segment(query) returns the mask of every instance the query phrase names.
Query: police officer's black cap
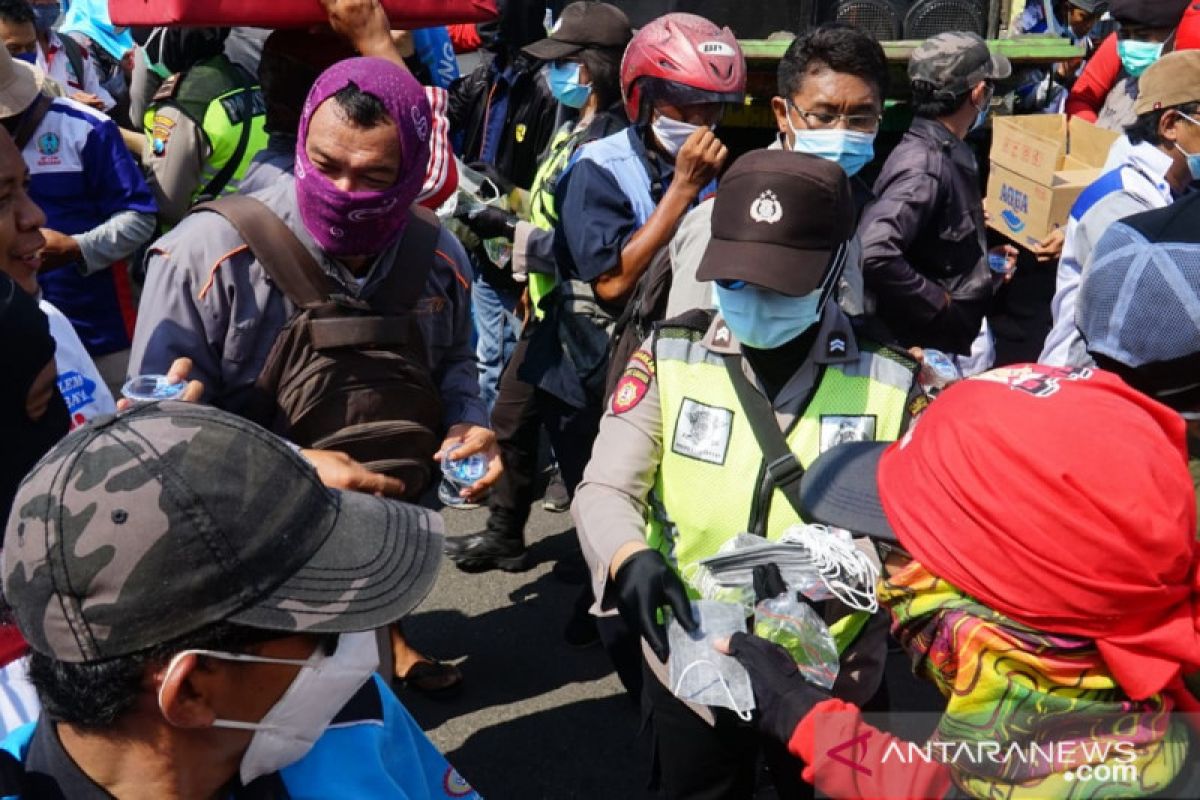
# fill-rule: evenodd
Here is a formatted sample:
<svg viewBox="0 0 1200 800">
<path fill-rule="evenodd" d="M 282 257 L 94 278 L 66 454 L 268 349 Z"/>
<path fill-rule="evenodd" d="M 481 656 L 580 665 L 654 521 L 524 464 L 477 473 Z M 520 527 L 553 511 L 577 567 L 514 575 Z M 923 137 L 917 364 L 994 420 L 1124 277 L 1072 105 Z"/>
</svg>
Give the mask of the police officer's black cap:
<svg viewBox="0 0 1200 800">
<path fill-rule="evenodd" d="M 1190 0 L 1110 0 L 1109 12 L 1113 19 L 1124 24 L 1131 24 L 1154 28 L 1174 28 L 1179 24 Z"/>
<path fill-rule="evenodd" d="M 698 279 L 708 281 L 741 281 L 790 296 L 804 296 L 820 287 L 828 269 L 854 233 L 856 210 L 846 173 L 834 162 L 815 156 L 779 150 L 755 150 L 738 159 L 723 178 L 717 192 L 712 215 L 712 237 L 697 272 Z"/>
<path fill-rule="evenodd" d="M 632 28 L 625 12 L 613 5 L 593 0 L 582 0 L 566 6 L 553 33 L 547 38 L 523 47 L 523 53 L 544 61 L 554 61 L 575 56 L 585 49 L 604 48 L 618 50 L 624 48 L 632 37 Z"/>
</svg>

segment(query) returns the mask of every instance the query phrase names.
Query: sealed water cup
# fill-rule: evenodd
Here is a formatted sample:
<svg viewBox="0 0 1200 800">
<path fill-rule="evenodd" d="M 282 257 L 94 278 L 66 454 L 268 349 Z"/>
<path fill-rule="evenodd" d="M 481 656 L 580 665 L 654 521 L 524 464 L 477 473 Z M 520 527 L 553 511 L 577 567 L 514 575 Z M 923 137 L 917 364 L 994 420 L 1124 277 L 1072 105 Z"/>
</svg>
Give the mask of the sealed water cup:
<svg viewBox="0 0 1200 800">
<path fill-rule="evenodd" d="M 176 399 L 185 391 L 187 383 L 183 381 L 171 383 L 165 375 L 141 375 L 129 379 L 122 387 L 121 394 L 126 398 L 135 402 L 150 402 Z"/>
</svg>

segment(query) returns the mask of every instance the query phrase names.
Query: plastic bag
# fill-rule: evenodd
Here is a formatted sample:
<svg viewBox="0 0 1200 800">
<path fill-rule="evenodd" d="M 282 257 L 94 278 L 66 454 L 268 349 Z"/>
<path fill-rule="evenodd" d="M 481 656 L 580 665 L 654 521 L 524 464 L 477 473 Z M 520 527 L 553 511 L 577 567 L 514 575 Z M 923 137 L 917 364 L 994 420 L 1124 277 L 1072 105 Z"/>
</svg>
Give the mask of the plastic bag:
<svg viewBox="0 0 1200 800">
<path fill-rule="evenodd" d="M 839 671 L 839 660 L 836 646 L 829 628 L 812 607 L 797 599 L 794 592 L 789 592 L 778 597 L 762 601 L 756 606 L 754 629 L 756 635 L 782 646 L 796 662 L 798 670 L 809 682 L 831 690 Z"/>
<path fill-rule="evenodd" d="M 688 634 L 673 617 L 668 624 L 668 641 L 670 649 L 669 678 L 671 691 L 678 698 L 693 703 L 730 709 L 748 722 L 755 707 L 753 690 L 748 673 L 737 660 L 716 650 L 714 644 L 716 640 L 728 638 L 735 632 L 744 632 L 746 627 L 746 612 L 740 605 L 701 600 L 693 602 L 693 611 L 700 628 L 694 633 Z"/>
</svg>

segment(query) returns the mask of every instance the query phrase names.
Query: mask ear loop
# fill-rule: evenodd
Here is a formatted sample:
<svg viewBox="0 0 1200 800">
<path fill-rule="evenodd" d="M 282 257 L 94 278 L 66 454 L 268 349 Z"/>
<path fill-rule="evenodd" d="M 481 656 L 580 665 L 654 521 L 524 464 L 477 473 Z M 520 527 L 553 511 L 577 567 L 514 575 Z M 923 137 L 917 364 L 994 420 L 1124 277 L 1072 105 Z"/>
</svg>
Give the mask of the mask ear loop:
<svg viewBox="0 0 1200 800">
<path fill-rule="evenodd" d="M 753 717 L 753 708 L 744 711 L 739 709 L 737 702 L 727 681 L 713 662 L 706 660 L 699 660 L 688 665 L 682 672 L 672 693 L 678 697 L 684 679 L 691 670 L 700 665 L 708 665 L 716 672 L 716 676 L 730 702 L 732 707 L 739 718 L 746 722 L 750 722 Z"/>
<path fill-rule="evenodd" d="M 800 540 L 809 551 L 820 578 L 830 592 L 849 607 L 870 613 L 878 611 L 878 601 L 874 591 L 879 574 L 873 564 L 853 543 L 847 544 L 835 535 L 829 527 L 818 525 L 808 525 L 797 531 Z M 853 587 L 850 581 L 864 588 Z"/>
<path fill-rule="evenodd" d="M 825 306 L 833 295 L 844 272 L 849 250 L 849 242 L 842 242 L 835 254 L 828 272 L 822 283 L 820 299 L 818 305 L 818 313 L 822 312 Z"/>
</svg>

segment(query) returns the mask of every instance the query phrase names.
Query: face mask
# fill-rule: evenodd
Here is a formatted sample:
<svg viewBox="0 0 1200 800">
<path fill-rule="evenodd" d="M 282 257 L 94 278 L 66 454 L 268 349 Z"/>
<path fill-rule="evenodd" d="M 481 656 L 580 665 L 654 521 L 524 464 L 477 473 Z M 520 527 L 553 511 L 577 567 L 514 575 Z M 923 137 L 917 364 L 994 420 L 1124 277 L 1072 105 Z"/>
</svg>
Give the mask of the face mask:
<svg viewBox="0 0 1200 800">
<path fill-rule="evenodd" d="M 668 641 L 670 649 L 669 680 L 674 695 L 689 702 L 730 709 L 747 722 L 751 719 L 755 704 L 752 685 L 747 672 L 736 660 L 717 651 L 714 642 L 746 630 L 746 612 L 740 604 L 698 600 L 691 605 L 700 629 L 689 635 L 673 617 L 668 627 Z"/>
<path fill-rule="evenodd" d="M 36 64 L 37 56 L 36 50 L 15 55 L 14 59 L 22 61 L 29 64 Z"/>
<path fill-rule="evenodd" d="M 971 127 L 971 131 L 977 130 L 986 124 L 990 111 L 990 106 L 993 96 L 993 92 L 989 90 L 986 100 L 977 108 L 978 112 L 977 116 Z"/>
<path fill-rule="evenodd" d="M 256 778 L 274 773 L 304 757 L 335 716 L 366 682 L 378 667 L 378 647 L 375 632 L 340 634 L 334 655 L 315 653 L 307 660 L 277 659 L 244 654 L 189 649 L 176 655 L 167 669 L 168 676 L 183 656 L 193 654 L 231 661 L 297 665 L 302 667 L 290 686 L 258 723 L 219 719 L 213 721 L 213 727 L 218 728 L 255 731 L 250 743 L 242 758 L 239 773 L 242 784 L 247 785 Z"/>
<path fill-rule="evenodd" d="M 586 103 L 591 93 L 592 88 L 590 84 L 586 85 L 580 84 L 579 80 L 581 64 L 577 62 L 551 63 L 547 68 L 547 78 L 553 95 L 562 105 L 572 108 L 582 108 Z"/>
<path fill-rule="evenodd" d="M 51 30 L 61 14 L 61 10 L 58 3 L 46 5 L 38 5 L 32 6 L 35 18 L 34 22 L 36 30 L 40 33 L 44 33 Z"/>
<path fill-rule="evenodd" d="M 332 257 L 373 256 L 380 254 L 400 238 L 408 221 L 408 207 L 415 198 L 403 179 L 390 189 L 379 191 L 345 192 L 339 189 L 314 166 L 303 151 L 302 143 L 298 146 L 295 170 L 297 200 L 301 218 L 306 229 L 323 251 Z"/>
<path fill-rule="evenodd" d="M 1164 43 L 1160 42 L 1142 42 L 1127 40 L 1121 40 L 1118 44 L 1119 57 L 1126 72 L 1133 77 L 1140 77 L 1143 72 L 1161 56 Z"/>
<path fill-rule="evenodd" d="M 848 176 L 854 176 L 874 158 L 874 135 L 861 132 L 837 129 L 803 130 L 793 127 L 789 116 L 788 124 L 793 136 L 792 151 L 814 155 L 839 164 Z"/>
<path fill-rule="evenodd" d="M 727 289 L 717 284 L 717 306 L 727 326 L 742 344 L 754 349 L 767 350 L 776 348 L 796 338 L 817 323 L 820 317 L 822 290 L 820 289 L 802 297 L 791 297 L 769 290 L 749 285 L 736 289 Z"/>
<path fill-rule="evenodd" d="M 1193 180 L 1200 180 L 1200 153 L 1193 154 L 1186 151 L 1176 142 L 1175 146 L 1178 151 L 1185 156 L 1189 170 Z M 1200 121 L 1198 121 L 1186 114 L 1179 112 L 1181 116 L 1193 125 L 1200 125 Z"/>
<path fill-rule="evenodd" d="M 675 120 L 661 114 L 652 122 L 651 129 L 655 137 L 668 155 L 675 157 L 685 142 L 694 132 L 702 127 L 685 122 Z"/>
</svg>

